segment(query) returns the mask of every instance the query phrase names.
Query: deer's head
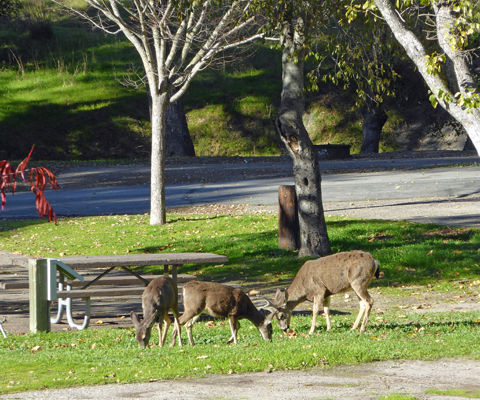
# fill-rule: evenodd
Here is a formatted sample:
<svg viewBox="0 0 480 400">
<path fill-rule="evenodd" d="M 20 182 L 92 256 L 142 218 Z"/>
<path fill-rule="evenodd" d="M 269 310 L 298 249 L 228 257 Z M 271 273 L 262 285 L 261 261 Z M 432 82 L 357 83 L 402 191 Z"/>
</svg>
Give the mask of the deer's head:
<svg viewBox="0 0 480 400">
<path fill-rule="evenodd" d="M 262 336 L 265 341 L 270 342 L 272 339 L 272 331 L 273 333 L 272 321 L 277 311 L 274 309 L 269 315 L 265 317 L 264 321 L 258 326 L 258 328 Z M 262 315 L 265 315 L 264 310 L 266 309 L 261 309 L 260 311 Z"/>
<path fill-rule="evenodd" d="M 288 330 L 290 326 L 290 322 L 292 311 L 286 307 L 288 299 L 288 294 L 287 290 L 283 290 L 277 289 L 275 299 L 273 303 L 277 311 L 275 314 L 275 316 L 279 324 L 280 329 L 284 332 Z"/>
<path fill-rule="evenodd" d="M 134 324 L 136 331 L 136 339 L 139 345 L 139 348 L 144 348 L 148 345 L 150 338 L 151 329 L 155 315 L 153 315 L 153 318 L 150 322 L 150 318 L 140 321 L 138 315 L 132 311 L 131 314 L 131 318 Z"/>
</svg>

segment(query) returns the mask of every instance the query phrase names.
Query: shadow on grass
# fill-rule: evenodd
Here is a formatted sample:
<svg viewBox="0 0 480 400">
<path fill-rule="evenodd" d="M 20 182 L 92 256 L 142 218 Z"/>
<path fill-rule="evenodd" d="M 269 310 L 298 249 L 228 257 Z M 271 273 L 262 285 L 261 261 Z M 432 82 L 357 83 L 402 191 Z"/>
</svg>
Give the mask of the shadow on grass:
<svg viewBox="0 0 480 400">
<path fill-rule="evenodd" d="M 66 101 L 64 105 L 54 104 L 43 104 L 39 102 L 31 102 L 25 110 L 25 102 L 17 102 L 13 101 L 8 104 L 9 112 L 3 120 L 0 130 L 0 159 L 22 159 L 27 155 L 33 143 L 35 147 L 32 157 L 45 160 L 92 160 L 104 158 L 135 158 L 148 156 L 150 150 L 149 138 L 134 131 L 135 120 L 149 120 L 146 95 L 142 93 L 136 93 L 121 97 L 84 102 Z M 126 116 L 133 120 L 125 120 Z"/>
</svg>

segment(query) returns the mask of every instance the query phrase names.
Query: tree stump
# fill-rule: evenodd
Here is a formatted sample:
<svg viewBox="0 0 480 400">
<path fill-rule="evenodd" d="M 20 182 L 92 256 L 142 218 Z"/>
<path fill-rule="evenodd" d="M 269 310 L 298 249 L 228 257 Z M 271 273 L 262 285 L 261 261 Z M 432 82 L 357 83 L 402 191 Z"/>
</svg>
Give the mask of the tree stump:
<svg viewBox="0 0 480 400">
<path fill-rule="evenodd" d="M 295 185 L 279 186 L 279 233 L 278 231 L 279 248 L 289 250 L 298 250 L 300 247 L 300 232 L 298 214 L 298 206 L 296 196 Z"/>
</svg>

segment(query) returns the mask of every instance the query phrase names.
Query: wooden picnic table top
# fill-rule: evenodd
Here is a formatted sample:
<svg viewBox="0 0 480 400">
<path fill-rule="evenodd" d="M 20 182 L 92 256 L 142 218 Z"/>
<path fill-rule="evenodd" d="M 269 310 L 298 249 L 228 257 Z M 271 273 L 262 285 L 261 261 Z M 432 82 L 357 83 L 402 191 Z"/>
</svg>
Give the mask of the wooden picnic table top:
<svg viewBox="0 0 480 400">
<path fill-rule="evenodd" d="M 108 255 L 92 256 L 52 257 L 64 263 L 73 269 L 103 268 L 124 266 L 127 267 L 157 265 L 178 265 L 208 263 L 221 263 L 228 262 L 228 257 L 210 253 L 195 253 L 169 253 L 147 254 Z M 9 261 L 13 264 L 28 267 L 28 258 L 24 256 L 12 256 Z"/>
<path fill-rule="evenodd" d="M 55 259 L 64 263 L 73 269 L 103 268 L 114 267 L 129 267 L 138 266 L 161 265 L 177 265 L 207 263 L 219 263 L 228 262 L 228 257 L 210 253 L 160 253 L 156 254 L 138 254 L 116 255 L 92 256 L 68 257 L 60 257 Z"/>
</svg>

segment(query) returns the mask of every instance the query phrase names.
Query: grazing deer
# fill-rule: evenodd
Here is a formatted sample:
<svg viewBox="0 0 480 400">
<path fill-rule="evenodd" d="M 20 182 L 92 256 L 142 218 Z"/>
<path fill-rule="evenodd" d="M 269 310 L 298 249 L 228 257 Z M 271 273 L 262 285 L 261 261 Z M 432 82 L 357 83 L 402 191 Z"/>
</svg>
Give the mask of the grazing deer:
<svg viewBox="0 0 480 400">
<path fill-rule="evenodd" d="M 359 332 L 364 332 L 374 300 L 369 295 L 367 288 L 374 275 L 379 279 L 379 262 L 369 253 L 355 250 L 351 252 L 343 252 L 313 260 L 307 261 L 300 269 L 289 288 L 285 291 L 277 290 L 273 304 L 278 310 L 276 317 L 282 330 L 285 331 L 289 328 L 292 311 L 297 305 L 307 300 L 313 302 L 313 310 L 312 323 L 309 335 L 313 334 L 315 329 L 317 315 L 323 303 L 328 332 L 331 328 L 329 311 L 330 301 L 330 296 L 353 289 L 360 299 L 360 311 L 352 329 L 356 329 L 363 315 L 365 315 Z"/>
<path fill-rule="evenodd" d="M 229 318 L 229 323 L 232 333 L 232 337 L 226 343 L 237 343 L 237 333 L 240 328 L 239 319 L 248 319 L 257 327 L 265 341 L 270 341 L 272 337 L 272 320 L 276 310 L 266 317 L 258 310 L 247 295 L 240 289 L 217 283 L 201 281 L 192 281 L 183 287 L 183 298 L 184 312 L 179 321 L 180 325 L 186 325 L 187 332 L 190 345 L 194 346 L 192 331 L 192 326 L 204 311 L 213 317 L 222 318 Z M 172 337 L 171 345 L 175 344 L 176 331 L 176 327 Z"/>
<path fill-rule="evenodd" d="M 168 311 L 171 310 L 174 317 L 175 328 L 179 333 L 179 345 L 182 346 L 179 321 L 178 300 L 178 290 L 177 285 L 173 279 L 169 277 L 162 276 L 151 281 L 145 289 L 142 296 L 143 319 L 141 322 L 135 312 L 131 311 L 131 317 L 136 329 L 136 339 L 139 344 L 139 348 L 144 348 L 148 345 L 152 326 L 156 321 L 159 334 L 159 345 L 163 347 L 167 333 L 171 323 L 171 319 L 168 315 Z M 164 331 L 162 336 L 162 324 L 164 324 Z"/>
</svg>

